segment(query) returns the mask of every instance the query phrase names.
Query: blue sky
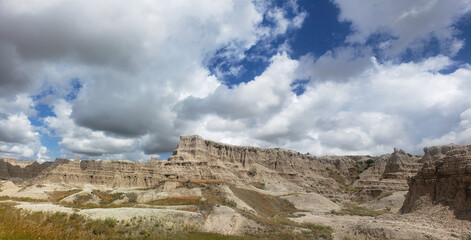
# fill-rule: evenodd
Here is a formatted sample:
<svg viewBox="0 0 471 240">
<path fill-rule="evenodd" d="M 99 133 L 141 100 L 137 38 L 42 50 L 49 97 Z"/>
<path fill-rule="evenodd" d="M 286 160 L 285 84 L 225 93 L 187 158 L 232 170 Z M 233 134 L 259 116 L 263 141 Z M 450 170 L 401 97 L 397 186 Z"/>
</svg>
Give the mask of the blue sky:
<svg viewBox="0 0 471 240">
<path fill-rule="evenodd" d="M 25 160 L 50 161 L 57 157 L 72 158 L 78 154 L 81 158 L 146 160 L 156 155 L 166 159 L 175 148 L 181 134 L 198 134 L 209 139 L 233 144 L 288 148 L 317 155 L 342 154 L 379 154 L 391 152 L 394 147 L 421 154 L 423 146 L 447 144 L 471 144 L 471 46 L 471 0 L 451 1 L 364 1 L 360 0 L 278 1 L 223 0 L 219 1 L 161 1 L 141 3 L 125 1 L 55 1 L 27 3 L 9 0 L 0 2 L 0 155 Z"/>
</svg>

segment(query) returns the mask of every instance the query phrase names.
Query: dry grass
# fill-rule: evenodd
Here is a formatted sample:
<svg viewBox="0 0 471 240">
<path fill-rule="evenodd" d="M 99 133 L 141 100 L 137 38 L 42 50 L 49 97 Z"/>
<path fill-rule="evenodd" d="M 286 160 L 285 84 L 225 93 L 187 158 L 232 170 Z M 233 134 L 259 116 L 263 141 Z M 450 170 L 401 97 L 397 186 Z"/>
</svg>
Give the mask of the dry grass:
<svg viewBox="0 0 471 240">
<path fill-rule="evenodd" d="M 195 205 L 199 204 L 201 197 L 197 196 L 180 196 L 178 197 L 171 197 L 163 199 L 155 200 L 148 203 L 148 204 L 153 205 Z"/>
<path fill-rule="evenodd" d="M 93 220 L 87 219 L 76 213 L 70 215 L 63 213 L 57 213 L 51 214 L 39 212 L 31 213 L 22 211 L 13 207 L 13 203 L 0 203 L 0 239 L 18 240 L 31 239 L 56 240 L 68 239 L 81 240 L 95 239 L 99 240 L 110 239 L 128 239 L 130 240 L 137 239 L 174 240 L 178 239 L 189 240 L 249 240 L 254 238 L 234 236 L 229 236 L 211 233 L 207 233 L 195 232 L 195 228 L 181 226 L 183 227 L 176 229 L 169 228 L 164 222 L 142 221 L 139 219 L 129 222 L 119 222 L 114 219 L 110 218 L 102 220 Z"/>
<path fill-rule="evenodd" d="M 264 194 L 254 191 L 246 189 L 238 188 L 230 185 L 231 190 L 238 198 L 242 200 L 249 205 L 256 211 L 263 216 L 268 217 L 277 215 L 280 216 L 288 216 L 293 213 L 297 211 L 293 204 L 286 200 L 278 197 Z"/>
<path fill-rule="evenodd" d="M 387 197 L 391 196 L 392 194 L 393 196 L 393 192 L 383 192 L 378 196 L 376 198 L 377 200 Z"/>
<path fill-rule="evenodd" d="M 79 205 L 83 205 L 85 204 L 92 199 L 92 195 L 91 195 L 87 193 L 82 193 L 84 194 L 80 194 L 76 196 L 73 202 L 75 204 Z"/>
<path fill-rule="evenodd" d="M 48 192 L 49 198 L 52 202 L 57 202 L 71 195 L 82 191 L 82 189 L 71 189 L 73 190 L 63 191 L 56 191 L 49 193 Z"/>
<path fill-rule="evenodd" d="M 59 213 L 54 214 L 32 213 L 23 213 L 11 206 L 3 204 L 0 207 L 0 233 L 0 239 L 80 239 L 90 239 L 94 236 L 83 228 L 83 224 L 82 219 L 77 220 L 68 218 L 67 214 Z"/>
<path fill-rule="evenodd" d="M 319 239 L 331 240 L 332 239 L 333 228 L 326 226 L 308 223 L 297 223 L 285 217 L 278 216 L 268 217 L 264 217 L 258 216 L 250 212 L 239 210 L 242 215 L 257 222 L 265 227 L 264 229 L 257 232 L 252 233 L 250 236 L 264 239 L 279 240 L 283 240 L 287 239 L 296 240 Z"/>
<path fill-rule="evenodd" d="M 48 200 L 44 199 L 39 199 L 27 197 L 18 197 L 4 196 L 0 196 L 0 200 L 8 200 L 24 202 L 48 202 Z"/>
<path fill-rule="evenodd" d="M 250 184 L 255 187 L 259 189 L 265 189 L 265 184 L 260 182 L 251 182 Z"/>
<path fill-rule="evenodd" d="M 343 215 L 350 215 L 365 216 L 369 216 L 374 217 L 390 212 L 383 210 L 370 210 L 355 204 L 349 203 L 351 204 L 345 204 L 345 208 L 343 208 L 339 211 L 332 210 L 331 212 L 332 214 Z"/>
<path fill-rule="evenodd" d="M 101 199 L 101 204 L 105 204 L 103 205 L 109 204 L 115 201 L 116 200 L 123 198 L 123 193 L 115 193 L 105 192 L 97 190 L 93 190 L 92 193 L 93 194 L 97 196 Z"/>
<path fill-rule="evenodd" d="M 177 180 L 175 181 L 182 182 L 187 182 L 199 184 L 214 184 L 223 183 L 223 180 L 213 179 L 191 179 L 187 180 Z"/>
</svg>

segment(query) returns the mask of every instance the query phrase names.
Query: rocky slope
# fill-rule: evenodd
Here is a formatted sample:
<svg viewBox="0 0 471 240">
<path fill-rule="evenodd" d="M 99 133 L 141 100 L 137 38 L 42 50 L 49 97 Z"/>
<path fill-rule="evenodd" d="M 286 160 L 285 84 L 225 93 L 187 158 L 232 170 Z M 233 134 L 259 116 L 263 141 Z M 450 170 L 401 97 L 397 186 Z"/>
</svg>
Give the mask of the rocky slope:
<svg viewBox="0 0 471 240">
<path fill-rule="evenodd" d="M 358 201 L 366 201 L 379 196 L 384 193 L 402 191 L 408 191 L 407 179 L 414 176 L 418 171 L 421 165 L 420 156 L 418 156 L 406 153 L 402 150 L 395 148 L 393 154 L 387 154 L 377 157 L 370 167 L 363 172 L 359 177 L 359 180 L 352 185 L 358 189 L 359 189 L 355 199 Z"/>
<path fill-rule="evenodd" d="M 36 162 L 18 162 L 11 158 L 0 158 L 0 179 L 18 179 L 22 180 L 31 179 L 39 175 L 40 172 L 52 165 L 51 161 L 40 164 Z"/>
<path fill-rule="evenodd" d="M 455 215 L 459 218 L 471 220 L 471 145 L 465 146 L 447 145 L 443 146 L 424 148 L 425 154 L 421 161 L 423 162 L 423 166 L 417 174 L 417 175 L 410 179 L 409 184 L 409 191 L 407 195 L 401 211 L 405 213 L 426 209 L 433 205 L 443 205 L 454 211 Z"/>
</svg>

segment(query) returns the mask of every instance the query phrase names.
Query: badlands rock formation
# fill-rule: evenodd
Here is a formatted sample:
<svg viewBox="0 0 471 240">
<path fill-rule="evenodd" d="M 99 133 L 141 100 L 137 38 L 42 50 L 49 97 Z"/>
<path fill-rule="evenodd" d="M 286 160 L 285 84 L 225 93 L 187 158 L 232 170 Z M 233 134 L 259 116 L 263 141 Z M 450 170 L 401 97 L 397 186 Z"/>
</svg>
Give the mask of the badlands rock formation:
<svg viewBox="0 0 471 240">
<path fill-rule="evenodd" d="M 195 135 L 186 135 L 181 137 L 177 148 L 168 160 L 151 159 L 146 163 L 135 162 L 123 160 L 117 161 L 109 161 L 79 160 L 71 161 L 63 159 L 57 159 L 54 163 L 34 164 L 21 168 L 10 164 L 6 167 L 2 167 L 3 175 L 19 177 L 27 179 L 34 178 L 34 183 L 64 183 L 80 185 L 84 184 L 101 185 L 111 187 L 127 187 L 146 188 L 153 187 L 166 180 L 173 179 L 185 180 L 190 179 L 213 179 L 222 180 L 234 184 L 250 184 L 254 183 L 263 184 L 266 189 L 284 192 L 303 191 L 310 191 L 325 194 L 334 194 L 349 191 L 347 187 L 352 186 L 360 189 L 358 196 L 367 200 L 376 197 L 384 192 L 393 191 L 407 190 L 407 177 L 414 175 L 419 166 L 418 157 L 406 153 L 401 150 L 397 150 L 392 154 L 378 157 L 360 156 L 330 156 L 318 157 L 289 150 L 277 148 L 260 148 L 248 146 L 236 146 L 207 140 Z"/>
<path fill-rule="evenodd" d="M 36 162 L 19 162 L 14 159 L 10 158 L 0 158 L 0 179 L 20 179 L 22 180 L 31 179 L 39 175 L 40 172 L 52 165 L 51 161 L 40 164 Z"/>
<path fill-rule="evenodd" d="M 289 150 L 275 148 L 271 149 L 243 146 L 236 146 L 210 141 L 194 135 L 181 136 L 179 145 L 172 156 L 167 160 L 159 160 L 153 159 L 145 163 L 126 161 L 96 161 L 90 160 L 78 161 L 56 161 L 48 170 L 41 173 L 35 180 L 36 182 L 69 183 L 103 185 L 113 187 L 152 187 L 165 180 L 172 179 L 214 179 L 223 180 L 232 183 L 247 183 L 257 182 L 265 185 L 268 189 L 275 188 L 279 190 L 292 191 L 307 189 L 321 193 L 339 191 L 346 184 L 353 182 L 352 173 L 356 168 L 359 162 L 347 157 L 316 157 Z"/>
<path fill-rule="evenodd" d="M 411 155 L 406 153 L 400 149 L 394 149 L 394 153 L 383 155 L 377 158 L 375 162 L 361 174 L 359 180 L 354 183 L 354 186 L 360 189 L 356 199 L 360 201 L 370 200 L 372 198 L 378 197 L 383 193 L 401 191 L 408 191 L 407 179 L 411 177 L 415 176 L 421 165 L 420 160 L 420 156 Z"/>
<path fill-rule="evenodd" d="M 456 216 L 460 218 L 471 220 L 471 145 L 466 146 L 446 145 L 447 146 L 432 147 L 424 149 L 425 153 L 424 157 L 422 158 L 423 166 L 420 170 L 409 182 L 409 191 L 401 211 L 405 213 L 416 211 L 438 204 L 446 206 L 453 210 Z"/>
<path fill-rule="evenodd" d="M 117 212 L 108 208 L 122 204 L 133 207 L 119 209 L 130 213 L 125 219 L 132 219 L 145 213 L 156 215 L 154 205 L 159 205 L 163 210 L 185 215 L 203 230 L 228 234 L 247 235 L 274 230 L 282 225 L 271 226 L 260 219 L 279 215 L 301 224 L 310 223 L 332 226 L 334 239 L 433 239 L 458 239 L 471 233 L 471 221 L 460 221 L 455 218 L 471 220 L 471 146 L 450 145 L 426 148 L 424 157 L 409 154 L 396 148 L 393 153 L 379 156 L 330 156 L 318 157 L 278 148 L 261 148 L 246 146 L 237 146 L 210 141 L 194 135 L 181 136 L 178 146 L 169 160 L 152 159 L 145 163 L 122 160 L 106 161 L 57 159 L 53 162 L 39 164 L 35 162 L 17 162 L 12 159 L 0 159 L 0 177 L 7 180 L 18 179 L 27 180 L 22 184 L 15 184 L 10 181 L 0 181 L 0 197 L 21 202 L 30 198 L 53 201 L 50 203 L 21 203 L 25 209 L 42 211 L 48 206 L 55 209 L 73 211 L 70 206 L 95 206 L 96 215 L 114 217 Z M 184 205 L 166 206 L 174 201 L 187 201 Z M 298 225 L 294 232 L 303 232 L 306 225 Z M 87 214 L 91 211 L 84 207 L 79 214 Z M 225 224 L 220 224 L 223 219 L 233 219 Z"/>
</svg>

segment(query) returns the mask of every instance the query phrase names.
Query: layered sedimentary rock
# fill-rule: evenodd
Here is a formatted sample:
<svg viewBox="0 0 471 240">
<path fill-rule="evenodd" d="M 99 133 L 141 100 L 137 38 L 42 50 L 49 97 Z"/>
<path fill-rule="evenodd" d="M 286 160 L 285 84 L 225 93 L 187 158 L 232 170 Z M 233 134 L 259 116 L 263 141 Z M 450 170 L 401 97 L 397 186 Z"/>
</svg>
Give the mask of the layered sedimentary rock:
<svg viewBox="0 0 471 240">
<path fill-rule="evenodd" d="M 354 186 L 360 189 L 357 195 L 357 200 L 364 201 L 377 197 L 383 193 L 388 192 L 403 191 L 407 191 L 408 189 L 407 179 L 416 175 L 421 165 L 420 156 L 418 156 L 406 153 L 402 150 L 395 148 L 393 153 L 378 157 L 372 165 L 360 175 L 360 179 L 354 183 Z"/>
<path fill-rule="evenodd" d="M 36 162 L 18 162 L 14 159 L 10 158 L 0 158 L 0 179 L 6 179 L 17 178 L 25 180 L 33 178 L 39 175 L 40 172 L 52 165 L 51 161 L 40 164 Z"/>
<path fill-rule="evenodd" d="M 307 154 L 302 154 L 295 151 L 278 148 L 262 148 L 247 146 L 236 146 L 207 140 L 195 135 L 190 135 L 186 136 L 181 136 L 179 145 L 173 155 L 169 159 L 169 161 L 180 161 L 184 160 L 203 161 L 207 161 L 210 166 L 219 161 L 230 166 L 231 164 L 238 168 L 247 172 L 251 179 L 270 184 L 268 180 L 261 177 L 270 174 L 279 176 L 302 188 L 313 188 L 318 191 L 325 191 L 338 190 L 339 185 L 347 185 L 352 183 L 351 172 L 356 170 L 356 165 L 358 161 L 346 156 L 332 156 L 318 157 Z M 257 170 L 262 173 L 257 176 Z"/>
<path fill-rule="evenodd" d="M 471 219 L 471 145 L 465 146 L 447 145 L 444 146 L 425 148 L 425 154 L 422 160 L 423 166 L 415 177 L 411 178 L 409 182 L 409 191 L 407 195 L 401 211 L 406 213 L 418 210 L 438 204 L 447 206 L 454 211 L 455 215 L 460 218 Z"/>
<path fill-rule="evenodd" d="M 233 183 L 244 183 L 249 184 L 255 182 L 263 183 L 268 188 L 279 188 L 293 191 L 306 189 L 318 192 L 329 192 L 338 191 L 342 184 L 348 184 L 352 181 L 349 177 L 356 161 L 346 157 L 317 157 L 288 150 L 276 148 L 268 149 L 244 146 L 237 146 L 210 141 L 194 135 L 181 136 L 179 144 L 173 155 L 167 160 L 151 160 L 145 163 L 126 161 L 79 161 L 55 163 L 49 170 L 42 173 L 36 180 L 52 182 L 105 185 L 115 187 L 152 187 L 163 181 L 170 179 L 218 179 Z"/>
<path fill-rule="evenodd" d="M 205 169 L 195 169 L 196 164 L 186 163 L 173 164 L 166 160 L 151 160 L 146 163 L 134 162 L 126 160 L 106 160 L 102 161 L 88 160 L 81 161 L 77 159 L 74 161 L 67 161 L 59 163 L 55 163 L 49 170 L 42 173 L 34 180 L 37 182 L 48 182 L 59 183 L 103 185 L 113 187 L 151 187 L 155 186 L 161 181 L 169 179 L 179 179 L 185 175 L 188 179 L 199 179 L 204 178 L 211 179 L 215 177 Z"/>
</svg>

